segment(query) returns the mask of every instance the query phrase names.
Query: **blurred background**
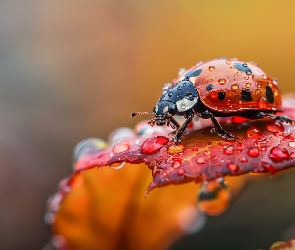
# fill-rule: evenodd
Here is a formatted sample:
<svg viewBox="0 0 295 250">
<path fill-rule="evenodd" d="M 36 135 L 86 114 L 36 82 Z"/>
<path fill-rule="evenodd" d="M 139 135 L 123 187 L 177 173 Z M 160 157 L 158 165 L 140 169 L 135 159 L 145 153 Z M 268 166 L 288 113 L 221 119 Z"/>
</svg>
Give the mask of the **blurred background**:
<svg viewBox="0 0 295 250">
<path fill-rule="evenodd" d="M 270 76 L 278 78 L 282 93 L 295 92 L 295 77 L 294 70 L 295 58 L 294 1 L 235 1 L 231 0 L 217 1 L 144 0 L 52 1 L 8 1 L 0 0 L 0 7 L 0 158 L 1 178 L 0 185 L 0 249 L 40 249 L 50 240 L 50 233 L 43 221 L 47 198 L 56 191 L 59 180 L 71 174 L 71 157 L 74 146 L 80 141 L 89 137 L 97 137 L 105 140 L 115 128 L 125 126 L 132 127 L 144 117 L 130 118 L 130 111 L 151 111 L 159 97 L 163 83 L 171 81 L 177 74 L 179 68 L 191 66 L 198 62 L 220 57 L 236 57 L 245 61 L 256 61 Z M 204 243 L 204 249 L 217 249 L 212 246 L 205 248 L 206 244 L 215 242 L 229 250 L 233 241 L 237 249 L 265 248 L 275 241 L 295 238 L 295 200 L 293 195 L 295 172 L 289 171 L 272 178 L 260 177 L 261 181 L 255 181 L 243 192 L 225 215 L 210 219 L 202 232 L 182 239 L 170 249 L 190 249 Z"/>
</svg>

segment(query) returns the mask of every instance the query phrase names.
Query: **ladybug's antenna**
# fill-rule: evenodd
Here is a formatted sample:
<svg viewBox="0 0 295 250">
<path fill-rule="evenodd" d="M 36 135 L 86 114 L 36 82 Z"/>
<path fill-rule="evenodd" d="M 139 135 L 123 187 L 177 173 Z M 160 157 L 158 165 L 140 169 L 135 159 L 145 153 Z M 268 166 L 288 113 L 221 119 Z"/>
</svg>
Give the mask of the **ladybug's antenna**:
<svg viewBox="0 0 295 250">
<path fill-rule="evenodd" d="M 131 116 L 134 117 L 138 115 L 145 115 L 152 114 L 152 115 L 155 113 L 151 112 L 133 112 L 132 111 Z"/>
</svg>

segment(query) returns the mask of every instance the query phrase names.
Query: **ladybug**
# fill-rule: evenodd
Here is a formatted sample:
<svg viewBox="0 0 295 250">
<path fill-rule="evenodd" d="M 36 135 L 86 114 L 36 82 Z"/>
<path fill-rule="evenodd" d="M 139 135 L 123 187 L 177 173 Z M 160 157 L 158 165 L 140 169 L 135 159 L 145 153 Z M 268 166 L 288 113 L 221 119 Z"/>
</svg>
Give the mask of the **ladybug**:
<svg viewBox="0 0 295 250">
<path fill-rule="evenodd" d="M 133 117 L 140 114 L 154 114 L 156 117 L 149 122 L 150 125 L 167 125 L 177 129 L 174 138 L 175 144 L 179 143 L 188 125 L 195 115 L 204 119 L 211 119 L 212 123 L 217 134 L 227 140 L 236 140 L 235 135 L 227 131 L 223 130 L 216 117 L 221 117 L 238 116 L 250 119 L 261 119 L 265 117 L 294 125 L 295 121 L 282 116 L 275 116 L 276 112 L 282 111 L 282 97 L 276 80 L 272 79 L 255 63 L 246 63 L 235 58 L 231 59 L 221 58 L 202 63 L 199 63 L 187 70 L 180 70 L 179 76 L 170 83 L 164 85 L 161 96 L 152 113 L 144 112 L 136 112 L 131 114 Z M 182 115 L 186 119 L 181 126 L 173 117 L 175 115 Z"/>
</svg>

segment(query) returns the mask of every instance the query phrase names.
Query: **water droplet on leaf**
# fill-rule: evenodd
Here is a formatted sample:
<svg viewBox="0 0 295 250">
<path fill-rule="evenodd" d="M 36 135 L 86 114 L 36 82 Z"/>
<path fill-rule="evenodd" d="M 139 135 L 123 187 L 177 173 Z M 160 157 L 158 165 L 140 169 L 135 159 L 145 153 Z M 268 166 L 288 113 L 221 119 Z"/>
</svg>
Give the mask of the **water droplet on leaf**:
<svg viewBox="0 0 295 250">
<path fill-rule="evenodd" d="M 169 139 L 163 136 L 156 136 L 158 137 L 153 137 L 148 139 L 141 145 L 140 149 L 141 153 L 145 154 L 150 155 L 157 153 L 162 147 L 168 143 Z"/>
<path fill-rule="evenodd" d="M 280 162 L 284 160 L 289 160 L 289 155 L 288 151 L 284 148 L 278 147 L 273 147 L 270 151 L 269 158 L 274 162 Z"/>
<path fill-rule="evenodd" d="M 200 211 L 209 216 L 216 216 L 221 214 L 225 212 L 227 209 L 230 203 L 231 198 L 231 194 L 230 190 L 226 184 L 224 182 L 222 178 L 211 181 L 207 181 L 202 184 L 199 191 L 198 198 L 198 207 Z"/>
<path fill-rule="evenodd" d="M 246 133 L 248 138 L 251 139 L 256 138 L 260 138 L 262 137 L 262 133 L 260 129 L 256 127 L 250 127 L 247 131 Z"/>
<path fill-rule="evenodd" d="M 248 151 L 248 154 L 249 156 L 254 158 L 259 156 L 259 152 L 258 148 L 254 147 L 250 147 Z"/>
</svg>

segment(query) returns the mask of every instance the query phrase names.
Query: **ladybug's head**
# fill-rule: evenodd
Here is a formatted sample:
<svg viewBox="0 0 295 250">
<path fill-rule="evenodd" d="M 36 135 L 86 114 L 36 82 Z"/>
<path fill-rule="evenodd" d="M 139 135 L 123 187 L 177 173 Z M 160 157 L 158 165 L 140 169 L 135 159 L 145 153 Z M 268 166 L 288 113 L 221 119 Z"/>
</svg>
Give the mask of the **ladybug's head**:
<svg viewBox="0 0 295 250">
<path fill-rule="evenodd" d="M 192 109 L 197 103 L 199 99 L 198 93 L 193 83 L 187 79 L 184 79 L 176 84 L 168 86 L 164 86 L 162 95 L 160 99 L 154 108 L 153 113 L 145 112 L 137 112 L 131 113 L 132 117 L 143 114 L 154 114 L 156 118 L 150 120 L 149 124 L 153 126 L 155 124 L 161 126 L 165 124 L 169 126 L 171 118 L 176 114 L 183 114 L 187 111 Z"/>
<path fill-rule="evenodd" d="M 159 101 L 155 106 L 153 110 L 154 115 L 155 113 L 155 117 L 151 122 L 151 124 L 154 119 L 155 124 L 160 126 L 162 125 L 169 124 L 169 121 L 172 116 L 174 116 L 177 111 L 177 108 L 175 103 L 167 101 Z"/>
</svg>

